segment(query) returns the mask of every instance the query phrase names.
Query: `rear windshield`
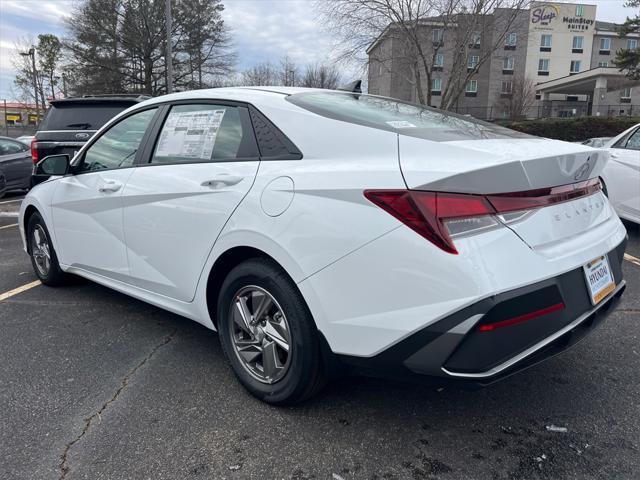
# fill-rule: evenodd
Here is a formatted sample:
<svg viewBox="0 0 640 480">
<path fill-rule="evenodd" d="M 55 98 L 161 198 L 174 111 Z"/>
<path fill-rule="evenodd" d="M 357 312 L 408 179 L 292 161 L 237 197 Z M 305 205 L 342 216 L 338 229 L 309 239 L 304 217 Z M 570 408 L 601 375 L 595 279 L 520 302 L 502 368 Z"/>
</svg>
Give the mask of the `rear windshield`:
<svg viewBox="0 0 640 480">
<path fill-rule="evenodd" d="M 422 106 L 388 98 L 361 94 L 330 92 L 310 92 L 291 95 L 286 98 L 289 102 L 312 112 L 333 119 L 434 141 L 449 141 L 475 139 L 516 138 L 528 137 L 529 136 L 491 123 L 429 107 Z"/>
<path fill-rule="evenodd" d="M 38 130 L 96 130 L 103 126 L 110 119 L 133 104 L 127 103 L 111 102 L 107 104 L 103 104 L 87 102 L 88 103 L 75 103 L 52 105 Z"/>
</svg>

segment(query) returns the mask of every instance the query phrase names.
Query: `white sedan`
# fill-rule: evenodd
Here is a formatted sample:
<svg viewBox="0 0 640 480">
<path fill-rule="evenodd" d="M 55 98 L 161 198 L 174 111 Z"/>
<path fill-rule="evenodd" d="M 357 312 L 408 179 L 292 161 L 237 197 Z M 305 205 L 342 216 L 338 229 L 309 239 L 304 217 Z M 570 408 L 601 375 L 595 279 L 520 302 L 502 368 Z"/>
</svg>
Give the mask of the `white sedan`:
<svg viewBox="0 0 640 480">
<path fill-rule="evenodd" d="M 306 400 L 334 375 L 356 372 L 399 378 L 427 378 L 436 382 L 491 383 L 567 348 L 600 323 L 619 300 L 625 286 L 621 266 L 627 233 L 601 190 L 600 177 L 608 153 L 579 145 L 532 137 L 466 117 L 382 97 L 335 91 L 272 87 L 201 90 L 154 98 L 128 109 L 99 130 L 74 158 L 59 154 L 45 158 L 36 167 L 37 184 L 22 203 L 19 228 L 37 276 L 48 286 L 62 285 L 69 274 L 82 276 L 218 330 L 223 349 L 238 379 L 254 396 L 276 405 Z"/>
<path fill-rule="evenodd" d="M 616 137 L 610 140 L 602 147 L 610 153 L 610 160 L 604 169 L 601 176 L 609 199 L 620 217 L 636 223 L 640 223 L 640 123 L 625 131 Z"/>
</svg>

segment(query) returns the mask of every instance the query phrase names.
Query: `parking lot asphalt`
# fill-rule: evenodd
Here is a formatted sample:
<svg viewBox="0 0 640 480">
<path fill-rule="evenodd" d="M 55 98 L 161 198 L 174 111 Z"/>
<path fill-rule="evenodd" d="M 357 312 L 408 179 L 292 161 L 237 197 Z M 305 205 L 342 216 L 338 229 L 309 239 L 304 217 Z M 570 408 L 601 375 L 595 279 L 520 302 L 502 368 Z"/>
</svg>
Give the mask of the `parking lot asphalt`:
<svg viewBox="0 0 640 480">
<path fill-rule="evenodd" d="M 625 260 L 623 268 L 629 287 L 617 311 L 592 335 L 566 353 L 481 391 L 436 388 L 364 378 L 345 378 L 329 385 L 315 399 L 295 408 L 273 408 L 250 397 L 236 381 L 222 354 L 216 334 L 190 321 L 83 280 L 63 289 L 37 286 L 0 302 L 0 479 L 196 479 L 245 478 L 336 479 L 635 479 L 640 476 L 640 266 Z M 15 216 L 20 202 L 2 203 L 19 197 L 0 199 L 0 275 L 0 294 L 35 280 L 28 257 L 22 252 Z M 628 253 L 640 259 L 640 228 L 629 223 Z"/>
</svg>

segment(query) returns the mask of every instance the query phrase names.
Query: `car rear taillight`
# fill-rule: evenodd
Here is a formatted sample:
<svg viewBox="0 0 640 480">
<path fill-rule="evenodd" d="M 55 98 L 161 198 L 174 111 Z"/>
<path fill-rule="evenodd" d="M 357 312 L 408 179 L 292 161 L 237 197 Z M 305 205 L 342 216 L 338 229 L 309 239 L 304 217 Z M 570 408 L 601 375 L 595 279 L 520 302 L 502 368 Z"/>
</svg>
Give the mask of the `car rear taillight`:
<svg viewBox="0 0 640 480">
<path fill-rule="evenodd" d="M 437 246 L 448 253 L 457 254 L 453 241 L 456 236 L 469 235 L 518 221 L 527 216 L 531 210 L 588 196 L 601 190 L 601 184 L 597 178 L 583 182 L 548 188 L 526 191 L 484 195 L 410 190 L 364 190 L 364 197 L 389 213 Z"/>
<path fill-rule="evenodd" d="M 30 145 L 31 149 L 31 153 L 32 161 L 34 165 L 38 163 L 39 160 L 38 157 L 37 142 L 35 138 L 32 140 Z"/>
</svg>

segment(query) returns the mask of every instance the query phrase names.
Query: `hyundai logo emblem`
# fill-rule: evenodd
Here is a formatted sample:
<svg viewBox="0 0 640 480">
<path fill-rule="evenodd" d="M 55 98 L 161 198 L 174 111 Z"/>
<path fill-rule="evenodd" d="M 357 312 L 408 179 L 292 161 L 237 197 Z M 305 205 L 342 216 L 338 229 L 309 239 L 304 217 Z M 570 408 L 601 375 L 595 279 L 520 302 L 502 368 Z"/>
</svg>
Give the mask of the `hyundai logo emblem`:
<svg viewBox="0 0 640 480">
<path fill-rule="evenodd" d="M 587 162 L 586 162 L 579 167 L 574 176 L 574 180 L 578 180 L 580 179 L 587 174 L 590 168 L 590 165 L 588 159 Z"/>
</svg>

